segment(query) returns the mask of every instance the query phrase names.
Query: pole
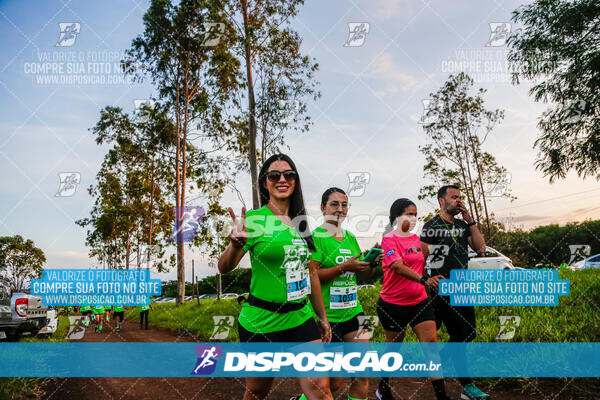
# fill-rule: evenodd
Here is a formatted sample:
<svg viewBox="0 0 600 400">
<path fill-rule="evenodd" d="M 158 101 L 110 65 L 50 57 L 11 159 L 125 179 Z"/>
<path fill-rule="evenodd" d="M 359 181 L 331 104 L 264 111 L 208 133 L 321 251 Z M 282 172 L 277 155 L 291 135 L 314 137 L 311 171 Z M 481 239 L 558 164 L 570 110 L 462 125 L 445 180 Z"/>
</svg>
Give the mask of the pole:
<svg viewBox="0 0 600 400">
<path fill-rule="evenodd" d="M 220 300 L 221 296 L 222 292 L 221 294 L 222 289 L 221 274 L 217 272 L 217 277 L 216 281 L 217 285 L 217 300 Z"/>
<path fill-rule="evenodd" d="M 195 275 L 194 268 L 194 259 L 192 259 L 192 296 L 196 295 L 195 294 L 194 285 L 194 279 Z"/>
</svg>

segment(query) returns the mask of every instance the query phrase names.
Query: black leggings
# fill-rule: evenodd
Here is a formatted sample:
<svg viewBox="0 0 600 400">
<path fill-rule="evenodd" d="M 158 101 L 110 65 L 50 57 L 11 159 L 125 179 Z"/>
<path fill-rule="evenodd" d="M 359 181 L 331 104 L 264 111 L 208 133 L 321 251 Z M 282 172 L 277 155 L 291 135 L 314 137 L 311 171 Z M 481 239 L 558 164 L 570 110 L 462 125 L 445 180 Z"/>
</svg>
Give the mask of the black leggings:
<svg viewBox="0 0 600 400">
<path fill-rule="evenodd" d="M 148 320 L 149 310 L 144 310 L 146 311 L 140 311 L 140 328 L 143 328 L 144 326 L 144 319 L 145 321 L 145 328 L 148 329 Z"/>
<path fill-rule="evenodd" d="M 436 320 L 436 325 L 438 329 L 444 324 L 450 337 L 449 342 L 465 343 L 473 341 L 476 336 L 476 324 L 475 311 L 473 306 L 465 306 L 455 307 L 450 305 L 450 298 L 446 296 L 435 296 L 434 301 L 434 305 Z M 465 370 L 467 363 L 466 356 L 463 354 L 454 358 L 454 364 L 457 369 Z M 463 386 L 472 382 L 472 379 L 466 378 L 458 378 L 460 382 Z"/>
</svg>

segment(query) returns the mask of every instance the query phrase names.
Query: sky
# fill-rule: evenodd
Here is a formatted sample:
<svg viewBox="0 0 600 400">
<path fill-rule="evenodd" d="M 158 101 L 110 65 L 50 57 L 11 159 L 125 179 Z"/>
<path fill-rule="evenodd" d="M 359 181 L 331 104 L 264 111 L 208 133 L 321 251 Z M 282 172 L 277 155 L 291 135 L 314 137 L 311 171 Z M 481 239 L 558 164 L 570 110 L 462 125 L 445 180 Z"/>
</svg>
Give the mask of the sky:
<svg viewBox="0 0 600 400">
<path fill-rule="evenodd" d="M 489 206 L 498 219 L 513 227 L 530 228 L 541 225 L 600 218 L 598 182 L 571 174 L 565 179 L 551 184 L 534 166 L 537 150 L 532 146 L 539 132 L 535 125 L 548 104 L 536 103 L 528 93 L 531 84 L 512 85 L 508 74 L 502 37 L 492 36 L 490 24 L 508 28 L 511 14 L 524 1 L 331 0 L 307 1 L 291 25 L 303 37 L 302 50 L 318 61 L 321 98 L 308 107 L 314 124 L 308 133 L 286 135 L 287 153 L 294 159 L 302 179 L 305 201 L 310 217 L 318 218 L 321 193 L 329 186 L 350 187 L 349 173 L 368 177 L 367 185 L 352 196 L 349 217 L 364 215 L 386 215 L 392 202 L 399 197 L 413 198 L 421 215 L 433 210 L 433 200 L 417 201 L 418 189 L 429 182 L 423 178 L 424 157 L 417 148 L 427 142 L 420 122 L 425 102 L 451 74 L 463 70 L 475 77 L 475 86 L 486 89 L 485 104 L 488 109 L 504 109 L 505 117 L 483 145 L 510 174 L 510 190 L 517 199 L 512 202 L 501 198 L 492 199 Z M 134 37 L 142 33 L 147 1 L 109 0 L 98 2 L 67 0 L 36 2 L 34 8 L 16 0 L 1 0 L 0 5 L 0 152 L 2 183 L 0 187 L 0 235 L 20 235 L 34 241 L 46 254 L 48 267 L 58 268 L 95 266 L 85 245 L 85 230 L 73 222 L 89 215 L 93 201 L 85 189 L 93 184 L 107 148 L 96 145 L 89 129 L 96 123 L 101 109 L 110 104 L 131 112 L 135 101 L 157 95 L 150 83 L 123 82 L 113 67 Z M 186 260 L 188 281 L 193 258 L 199 277 L 216 273 L 207 266 L 207 258 L 195 250 L 188 250 Z M 236 183 L 247 202 L 251 204 L 248 174 L 240 174 Z M 76 173 L 74 191 L 60 186 L 60 174 Z M 224 195 L 223 204 L 239 210 L 243 204 L 231 193 Z M 350 39 L 349 32 L 361 24 L 366 33 L 362 39 Z M 359 243 L 366 249 L 376 238 L 359 238 Z M 158 277 L 171 280 L 176 275 L 171 272 Z M 50 81 L 56 75 L 60 81 Z"/>
</svg>

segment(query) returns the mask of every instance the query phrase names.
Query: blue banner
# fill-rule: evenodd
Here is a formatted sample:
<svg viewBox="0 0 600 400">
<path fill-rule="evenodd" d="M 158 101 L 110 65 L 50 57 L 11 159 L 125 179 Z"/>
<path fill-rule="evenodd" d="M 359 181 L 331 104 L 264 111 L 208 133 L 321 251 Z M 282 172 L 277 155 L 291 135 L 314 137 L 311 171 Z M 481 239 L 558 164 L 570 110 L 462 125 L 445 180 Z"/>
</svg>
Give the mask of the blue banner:
<svg viewBox="0 0 600 400">
<path fill-rule="evenodd" d="M 151 279 L 150 271 L 146 269 L 43 269 L 42 278 L 31 280 L 31 294 L 41 296 L 43 306 L 111 306 L 115 305 L 124 306 L 143 306 L 150 305 L 150 296 L 159 296 L 161 292 L 161 281 L 157 279 Z"/>
<path fill-rule="evenodd" d="M 335 376 L 448 377 L 465 376 L 490 377 L 600 377 L 600 343 L 342 343 L 241 343 L 213 342 L 209 343 L 1 343 L 0 377 L 245 377 L 276 376 L 283 377 L 306 376 Z"/>
<path fill-rule="evenodd" d="M 443 296 L 450 296 L 450 305 L 455 306 L 557 306 L 559 302 L 559 296 L 569 295 L 570 291 L 569 280 L 559 278 L 557 270 L 469 270 L 455 269 L 451 270 L 450 279 L 443 279 L 439 281 L 439 294 Z"/>
</svg>

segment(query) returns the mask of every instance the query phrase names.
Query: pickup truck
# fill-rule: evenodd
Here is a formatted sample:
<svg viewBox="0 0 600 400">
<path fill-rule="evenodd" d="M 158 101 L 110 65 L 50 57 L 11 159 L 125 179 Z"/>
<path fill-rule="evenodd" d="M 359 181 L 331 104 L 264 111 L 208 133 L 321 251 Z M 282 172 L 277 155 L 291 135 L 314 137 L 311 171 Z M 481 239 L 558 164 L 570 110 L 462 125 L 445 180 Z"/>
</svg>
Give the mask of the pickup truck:
<svg viewBox="0 0 600 400">
<path fill-rule="evenodd" d="M 14 292 L 9 295 L 5 292 L 0 294 L 0 339 L 5 339 L 8 337 L 14 338 L 23 333 L 28 332 L 35 335 L 48 325 L 50 321 L 49 316 L 48 307 L 42 305 L 42 300 L 40 296 L 33 296 L 24 292 Z"/>
</svg>

